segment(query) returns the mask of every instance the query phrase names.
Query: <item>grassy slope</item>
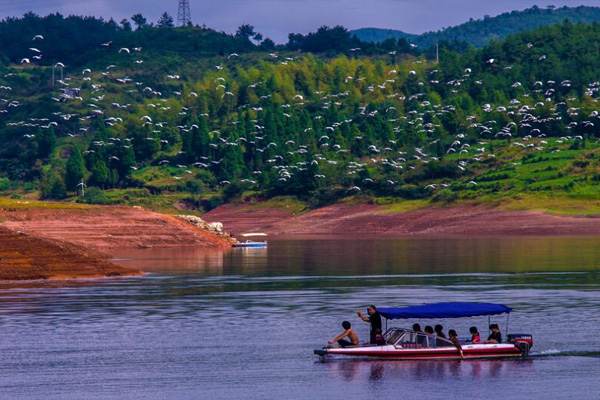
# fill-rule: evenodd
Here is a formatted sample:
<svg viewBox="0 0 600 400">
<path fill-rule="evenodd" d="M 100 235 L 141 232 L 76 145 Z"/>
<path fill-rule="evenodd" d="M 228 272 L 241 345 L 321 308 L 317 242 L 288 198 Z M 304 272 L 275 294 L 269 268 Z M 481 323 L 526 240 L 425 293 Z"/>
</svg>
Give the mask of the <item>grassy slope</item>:
<svg viewBox="0 0 600 400">
<path fill-rule="evenodd" d="M 600 170 L 597 153 L 599 145 L 594 141 L 588 141 L 583 148 L 576 139 L 547 138 L 544 150 L 535 150 L 542 140 L 534 138 L 526 142 L 521 139 L 515 139 L 511 142 L 504 140 L 489 140 L 481 147 L 485 150 L 481 152 L 472 147 L 462 154 L 448 154 L 444 159 L 448 161 L 458 161 L 471 158 L 479 153 L 486 154 L 493 153 L 494 157 L 485 157 L 478 163 L 473 163 L 469 173 L 454 182 L 442 179 L 431 179 L 420 183 L 424 186 L 428 184 L 446 184 L 458 189 L 453 196 L 446 196 L 441 185 L 432 190 L 431 200 L 405 201 L 394 198 L 374 198 L 370 196 L 355 196 L 346 201 L 373 202 L 384 205 L 389 212 L 407 211 L 430 206 L 444 206 L 456 204 L 491 204 L 505 209 L 542 210 L 564 214 L 597 214 L 600 206 L 600 187 L 597 183 Z M 176 206 L 186 201 L 191 203 L 217 195 L 217 191 L 209 191 L 196 195 L 188 193 L 166 191 L 159 195 L 148 196 L 146 192 L 135 189 L 116 189 L 105 191 L 107 203 L 140 205 L 160 211 L 178 212 Z M 166 187 L 170 185 L 177 187 L 191 177 L 184 176 L 182 181 L 175 180 L 173 175 L 181 175 L 181 171 L 171 167 L 158 170 L 154 167 L 146 167 L 132 174 L 152 185 Z M 122 94 L 118 93 L 119 84 L 106 80 L 105 84 L 107 95 L 105 102 L 120 101 Z M 13 202 L 19 206 L 60 207 L 55 203 Z M 67 105 L 65 109 L 85 114 L 88 103 Z M 135 68 L 119 66 L 119 76 L 136 76 Z M 206 66 L 217 64 L 213 59 L 203 59 L 200 63 Z M 176 82 L 171 83 L 161 82 L 163 86 L 172 85 L 177 88 L 187 84 Z M 73 140 L 65 137 L 59 145 L 64 146 Z M 139 108 L 151 100 L 141 98 Z M 146 65 L 151 65 L 151 55 L 146 55 Z M 123 62 L 126 56 L 121 54 L 115 62 Z M 280 200 L 267 201 L 264 205 L 277 204 Z M 180 149 L 174 148 L 167 155 L 174 155 Z M 192 64 L 182 64 L 182 68 L 192 69 Z M 467 184 L 472 179 L 477 180 L 477 185 Z M 93 137 L 88 137 L 81 140 L 89 143 Z M 296 206 L 299 211 L 309 206 Z M 190 72 L 190 78 L 200 78 Z M 165 68 L 154 65 L 149 68 Z M 29 100 L 40 94 L 34 93 Z M 254 207 L 262 206 L 258 202 Z M 94 72 L 98 79 L 99 72 Z"/>
</svg>

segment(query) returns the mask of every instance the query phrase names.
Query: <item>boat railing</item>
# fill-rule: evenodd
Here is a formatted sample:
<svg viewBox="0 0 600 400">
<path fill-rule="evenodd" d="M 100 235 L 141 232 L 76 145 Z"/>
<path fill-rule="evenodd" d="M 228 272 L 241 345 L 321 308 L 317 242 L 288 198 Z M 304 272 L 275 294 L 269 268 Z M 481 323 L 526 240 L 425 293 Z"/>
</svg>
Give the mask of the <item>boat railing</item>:
<svg viewBox="0 0 600 400">
<path fill-rule="evenodd" d="M 416 332 L 408 329 L 394 328 L 390 328 L 385 334 L 386 343 L 403 348 L 426 348 L 449 347 L 453 347 L 454 345 L 450 340 L 420 332 Z"/>
</svg>

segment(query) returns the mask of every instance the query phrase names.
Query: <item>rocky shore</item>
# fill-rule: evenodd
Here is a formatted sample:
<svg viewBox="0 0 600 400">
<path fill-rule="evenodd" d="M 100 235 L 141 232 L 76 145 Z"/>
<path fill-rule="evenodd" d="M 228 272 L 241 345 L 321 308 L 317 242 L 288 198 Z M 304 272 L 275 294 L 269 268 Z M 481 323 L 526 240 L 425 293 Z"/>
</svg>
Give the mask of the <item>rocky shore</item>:
<svg viewBox="0 0 600 400">
<path fill-rule="evenodd" d="M 97 207 L 93 206 L 77 207 L 44 207 L 44 202 L 20 207 L 0 208 L 0 280 L 60 279 L 105 277 L 142 274 L 137 270 L 122 267 L 110 262 L 112 249 L 137 248 L 156 248 L 189 246 L 211 248 L 225 248 L 230 246 L 230 240 L 179 218 L 132 207 Z"/>
</svg>

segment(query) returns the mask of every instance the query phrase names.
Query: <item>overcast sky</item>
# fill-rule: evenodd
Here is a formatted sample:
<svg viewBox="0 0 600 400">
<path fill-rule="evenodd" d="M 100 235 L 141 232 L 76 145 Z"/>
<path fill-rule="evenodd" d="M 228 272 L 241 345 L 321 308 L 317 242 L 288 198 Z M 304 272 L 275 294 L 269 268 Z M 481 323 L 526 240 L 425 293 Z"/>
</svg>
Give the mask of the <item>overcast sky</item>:
<svg viewBox="0 0 600 400">
<path fill-rule="evenodd" d="M 232 33 L 243 23 L 253 24 L 257 31 L 279 43 L 287 42 L 287 33 L 306 33 L 324 25 L 332 26 L 342 25 L 350 29 L 365 27 L 375 27 L 397 29 L 412 33 L 421 33 L 463 23 L 472 18 L 477 19 L 487 15 L 494 16 L 507 11 L 520 10 L 536 5 L 543 8 L 550 4 L 559 7 L 564 5 L 571 6 L 585 5 L 600 6 L 600 0 L 552 1 L 509 0 L 189 0 L 193 23 Z M 177 19 L 178 0 L 0 0 L 0 18 L 22 15 L 29 10 L 43 16 L 57 11 L 65 15 L 91 15 L 119 21 L 140 12 L 151 22 L 157 21 L 161 13 L 167 12 Z"/>
</svg>

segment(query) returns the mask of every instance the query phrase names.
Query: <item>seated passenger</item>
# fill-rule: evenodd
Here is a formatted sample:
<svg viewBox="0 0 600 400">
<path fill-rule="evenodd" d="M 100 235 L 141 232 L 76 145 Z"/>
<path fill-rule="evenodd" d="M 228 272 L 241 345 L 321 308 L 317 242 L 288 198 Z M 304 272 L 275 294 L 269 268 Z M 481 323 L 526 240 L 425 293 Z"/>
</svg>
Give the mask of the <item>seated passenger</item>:
<svg viewBox="0 0 600 400">
<path fill-rule="evenodd" d="M 337 336 L 333 339 L 328 341 L 330 345 L 336 342 L 342 347 L 355 346 L 359 344 L 359 340 L 355 332 L 351 328 L 351 323 L 347 321 L 343 321 L 342 326 L 345 330 L 344 332 Z M 350 341 L 343 339 L 347 336 L 350 340 Z"/>
<path fill-rule="evenodd" d="M 424 332 L 421 329 L 420 324 L 416 323 L 412 326 L 413 331 L 418 335 L 416 335 L 417 345 L 418 347 L 422 347 L 425 343 L 426 341 L 426 337 L 424 336 Z"/>
<path fill-rule="evenodd" d="M 475 326 L 471 326 L 473 327 L 470 327 L 469 331 L 472 336 L 471 335 L 471 340 L 467 343 L 476 344 L 481 343 L 481 340 L 480 335 L 476 327 Z"/>
<path fill-rule="evenodd" d="M 424 333 L 427 335 L 431 336 L 432 338 L 429 339 L 429 345 L 433 347 L 435 347 L 435 343 L 436 341 L 431 339 L 435 337 L 433 328 L 430 326 L 426 326 L 424 329 Z"/>
<path fill-rule="evenodd" d="M 384 337 L 382 335 L 382 330 L 380 329 L 376 329 L 375 332 L 375 345 L 381 346 L 386 345 L 386 341 Z"/>
<path fill-rule="evenodd" d="M 435 332 L 437 336 L 445 339 L 447 338 L 445 334 L 443 332 L 443 326 L 439 324 L 435 326 Z"/>
<path fill-rule="evenodd" d="M 458 338 L 457 334 L 455 330 L 451 329 L 450 331 L 449 329 L 449 337 L 450 341 L 454 344 L 459 351 L 460 357 L 463 358 L 464 358 L 462 347 Z"/>
<path fill-rule="evenodd" d="M 502 343 L 502 338 L 501 333 L 497 324 L 491 324 L 489 328 L 492 331 L 488 338 L 484 343 L 488 344 L 501 343 Z"/>
</svg>

